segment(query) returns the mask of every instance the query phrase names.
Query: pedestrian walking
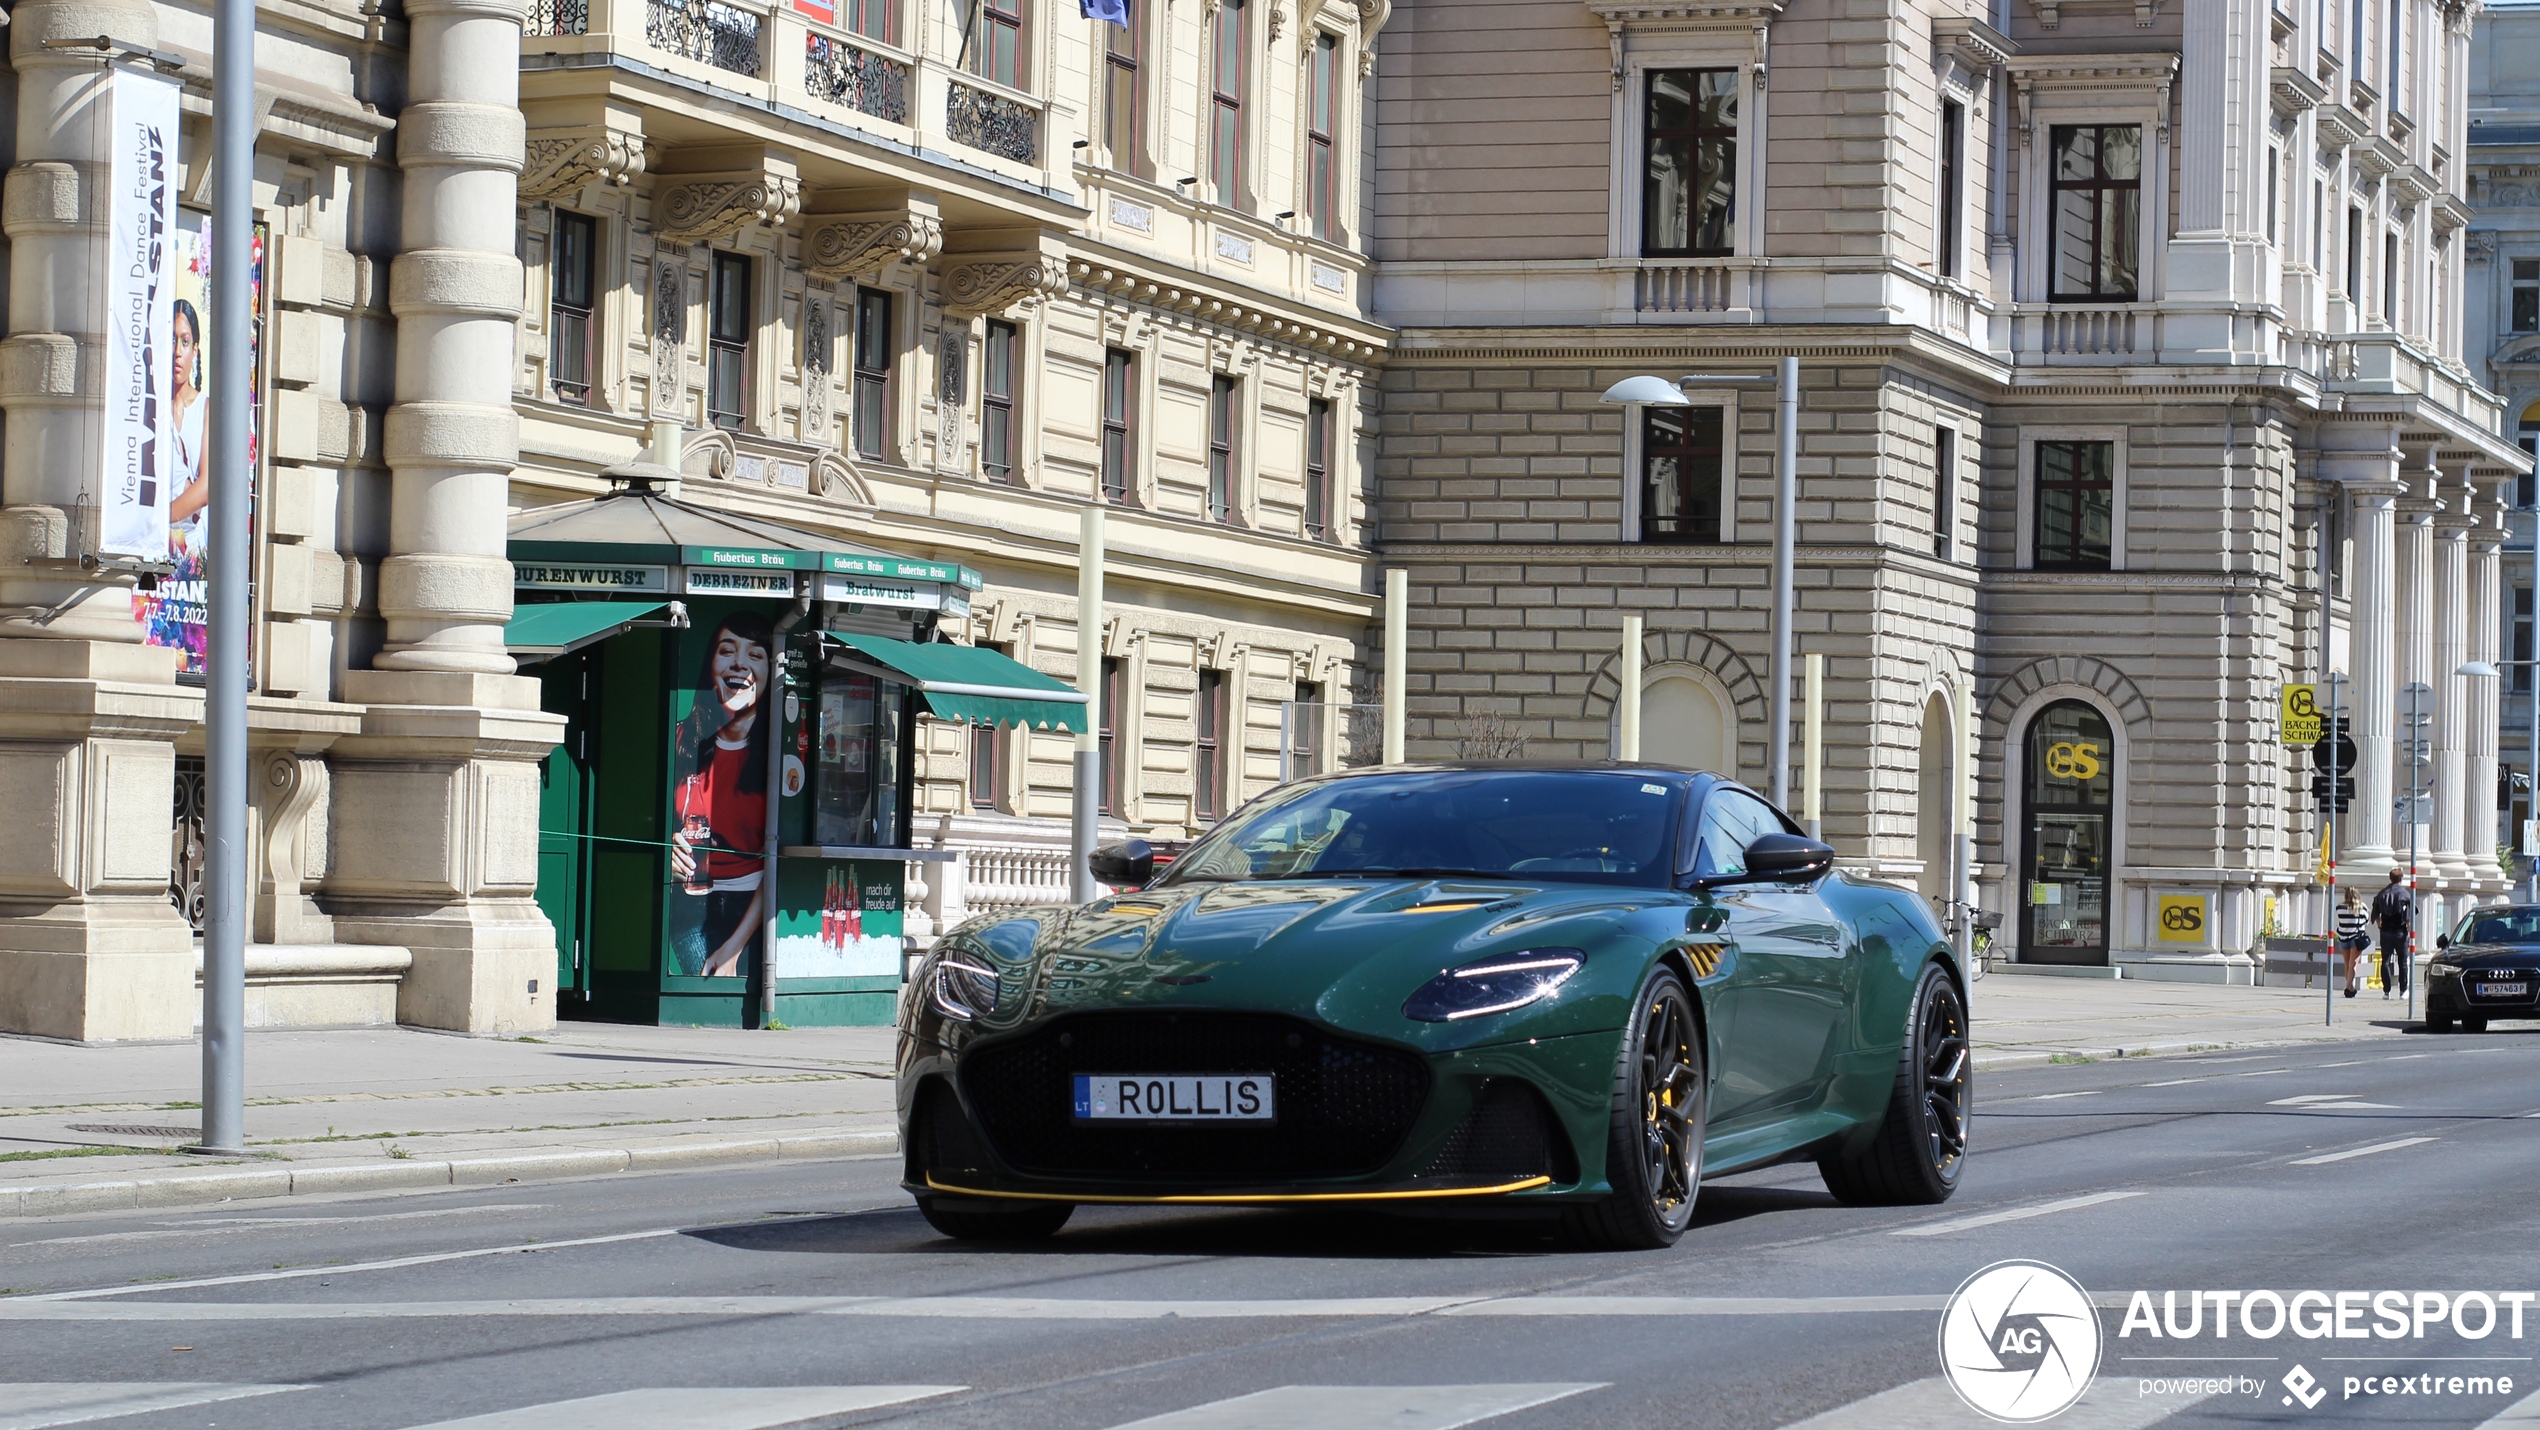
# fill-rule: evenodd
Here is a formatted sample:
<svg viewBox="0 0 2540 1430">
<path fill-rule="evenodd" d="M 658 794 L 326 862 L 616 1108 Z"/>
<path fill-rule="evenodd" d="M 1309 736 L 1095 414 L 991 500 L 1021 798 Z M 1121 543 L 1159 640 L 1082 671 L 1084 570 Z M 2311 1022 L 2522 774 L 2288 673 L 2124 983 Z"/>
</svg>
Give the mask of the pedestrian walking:
<svg viewBox="0 0 2540 1430">
<path fill-rule="evenodd" d="M 2389 883 L 2372 901 L 2370 912 L 2379 935 L 2380 967 L 2385 1001 L 2397 990 L 2401 994 L 2408 992 L 2409 960 L 2407 946 L 2412 922 L 2413 904 L 2411 892 L 2403 882 L 2404 872 L 2396 866 L 2389 871 Z"/>
<path fill-rule="evenodd" d="M 2346 956 L 2345 997 L 2357 997 L 2363 954 L 2370 944 L 2370 920 L 2359 890 L 2349 886 L 2343 890 L 2341 901 L 2335 916 L 2336 939 Z"/>
</svg>

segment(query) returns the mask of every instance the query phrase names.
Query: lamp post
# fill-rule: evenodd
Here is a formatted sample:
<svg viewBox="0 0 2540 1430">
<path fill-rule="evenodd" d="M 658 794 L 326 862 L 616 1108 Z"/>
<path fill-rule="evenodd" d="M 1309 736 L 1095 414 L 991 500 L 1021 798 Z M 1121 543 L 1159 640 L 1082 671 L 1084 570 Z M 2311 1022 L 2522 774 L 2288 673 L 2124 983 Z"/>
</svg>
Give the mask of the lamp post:
<svg viewBox="0 0 2540 1430">
<path fill-rule="evenodd" d="M 1787 808 L 1789 802 L 1791 659 L 1794 589 L 1798 368 L 1796 357 L 1782 357 L 1774 375 L 1685 375 L 1672 381 L 1651 375 L 1633 376 L 1613 385 L 1600 397 L 1602 402 L 1624 406 L 1627 429 L 1643 407 L 1691 405 L 1683 390 L 1689 387 L 1776 389 L 1778 398 L 1770 639 L 1768 761 L 1770 798 L 1777 807 Z"/>
</svg>

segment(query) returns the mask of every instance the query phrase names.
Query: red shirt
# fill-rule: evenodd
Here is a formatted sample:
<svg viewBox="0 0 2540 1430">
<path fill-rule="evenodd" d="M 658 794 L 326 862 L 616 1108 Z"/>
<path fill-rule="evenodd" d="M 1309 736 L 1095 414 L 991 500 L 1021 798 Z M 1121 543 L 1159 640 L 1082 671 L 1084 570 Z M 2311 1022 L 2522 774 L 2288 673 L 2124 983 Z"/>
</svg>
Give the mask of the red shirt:
<svg viewBox="0 0 2540 1430">
<path fill-rule="evenodd" d="M 717 881 L 752 877 L 761 872 L 764 860 L 759 855 L 728 852 L 731 846 L 759 850 L 765 842 L 766 792 L 764 785 L 743 789 L 742 773 L 750 754 L 748 747 L 730 747 L 717 741 L 701 779 L 693 779 L 684 787 L 681 813 L 683 825 L 688 816 L 703 814 L 712 828 L 714 849 L 706 857 L 707 874 Z"/>
</svg>

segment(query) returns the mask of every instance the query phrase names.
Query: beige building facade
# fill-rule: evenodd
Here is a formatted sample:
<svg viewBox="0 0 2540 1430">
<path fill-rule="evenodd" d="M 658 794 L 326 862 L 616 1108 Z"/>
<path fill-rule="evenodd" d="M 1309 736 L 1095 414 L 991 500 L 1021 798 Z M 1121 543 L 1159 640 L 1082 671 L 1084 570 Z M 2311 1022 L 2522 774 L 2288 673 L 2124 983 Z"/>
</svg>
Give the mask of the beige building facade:
<svg viewBox="0 0 2540 1430">
<path fill-rule="evenodd" d="M 1825 831 L 1850 863 L 1947 895 L 1962 728 L 1974 728 L 1976 883 L 2000 956 L 2238 979 L 2262 935 L 2321 924 L 2309 753 L 2279 744 L 2280 691 L 2341 673 L 2359 757 L 2337 878 L 2375 883 L 2416 844 L 2427 891 L 2447 908 L 2495 893 L 2496 684 L 2458 671 L 2498 653 L 2499 492 L 2526 463 L 2461 350 L 2468 9 L 2413 0 L 2366 0 L 2347 11 L 2238 1 L 1893 6 L 1826 0 L 1723 6 L 1412 2 L 1392 19 L 1380 69 L 1373 225 L 1377 316 L 1400 330 L 1384 374 L 1377 464 L 1379 560 L 1412 572 L 1411 752 L 1443 753 L 1484 727 L 1526 735 L 1531 753 L 1600 756 L 1610 747 L 1622 616 L 1645 615 L 1643 750 L 1766 783 L 1773 422 L 1770 393 L 1692 386 L 1689 408 L 1615 408 L 1598 396 L 1623 376 L 1762 373 L 1787 354 L 1801 363 L 1796 645 L 1826 660 Z M 2421 804 L 2393 809 L 2413 770 L 2393 725 L 2408 685 L 2428 686 Z"/>
</svg>

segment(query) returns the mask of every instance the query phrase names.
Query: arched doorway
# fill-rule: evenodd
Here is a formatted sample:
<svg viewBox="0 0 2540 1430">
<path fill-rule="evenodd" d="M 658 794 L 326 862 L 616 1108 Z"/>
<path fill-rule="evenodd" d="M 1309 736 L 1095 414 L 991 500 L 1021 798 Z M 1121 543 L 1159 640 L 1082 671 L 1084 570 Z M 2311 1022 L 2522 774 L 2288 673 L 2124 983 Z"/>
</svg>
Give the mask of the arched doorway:
<svg viewBox="0 0 2540 1430">
<path fill-rule="evenodd" d="M 1919 753 L 1919 773 L 1916 800 L 1916 851 L 1923 868 L 1917 878 L 1917 890 L 1934 903 L 1948 899 L 1952 894 L 1954 845 L 1951 741 L 1952 719 L 1947 697 L 1935 691 L 1925 706 Z"/>
<path fill-rule="evenodd" d="M 1642 756 L 1651 761 L 1682 766 L 1737 778 L 1736 718 L 1724 692 L 1713 683 L 1682 670 L 1653 672 L 1644 686 Z"/>
<path fill-rule="evenodd" d="M 2105 966 L 2108 960 L 2108 895 L 2116 753 L 2109 725 L 2097 709 L 2081 701 L 2059 701 L 2040 711 L 2030 723 L 2026 746 L 2025 828 L 2022 855 L 2024 914 L 2020 928 L 2019 957 L 2024 962 Z"/>
</svg>

